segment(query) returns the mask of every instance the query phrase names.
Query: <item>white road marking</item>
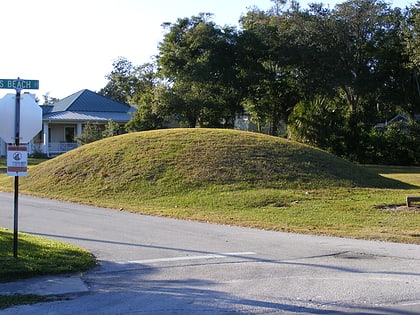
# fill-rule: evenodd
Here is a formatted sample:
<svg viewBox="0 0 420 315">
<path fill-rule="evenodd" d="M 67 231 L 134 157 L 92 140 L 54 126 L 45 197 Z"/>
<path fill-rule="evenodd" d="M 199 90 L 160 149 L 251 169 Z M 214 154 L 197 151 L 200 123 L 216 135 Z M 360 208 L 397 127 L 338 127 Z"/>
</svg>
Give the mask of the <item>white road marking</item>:
<svg viewBox="0 0 420 315">
<path fill-rule="evenodd" d="M 144 264 L 160 262 L 186 261 L 191 260 L 209 259 L 222 258 L 227 258 L 241 256 L 252 255 L 256 255 L 256 253 L 252 252 L 240 252 L 236 253 L 228 253 L 212 254 L 196 256 L 189 256 L 173 257 L 161 258 L 142 260 L 119 262 L 119 264 Z"/>
</svg>

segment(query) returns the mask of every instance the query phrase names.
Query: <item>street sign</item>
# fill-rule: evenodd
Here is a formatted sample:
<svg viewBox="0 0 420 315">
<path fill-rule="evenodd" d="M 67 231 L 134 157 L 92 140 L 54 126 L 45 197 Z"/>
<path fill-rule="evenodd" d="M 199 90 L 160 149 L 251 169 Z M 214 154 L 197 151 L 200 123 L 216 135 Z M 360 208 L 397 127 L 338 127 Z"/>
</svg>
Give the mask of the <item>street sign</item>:
<svg viewBox="0 0 420 315">
<path fill-rule="evenodd" d="M 27 168 L 28 162 L 27 158 L 28 154 L 26 145 L 22 145 L 16 146 L 9 145 L 7 148 L 7 176 L 27 176 Z"/>
<path fill-rule="evenodd" d="M 28 143 L 42 130 L 42 108 L 37 104 L 33 95 L 25 93 L 21 95 L 20 102 L 20 124 L 19 143 Z M 16 132 L 15 127 L 16 94 L 8 93 L 0 101 L 0 137 L 7 143 L 15 143 Z"/>
<path fill-rule="evenodd" d="M 28 89 L 39 89 L 39 80 L 29 80 L 21 79 L 17 78 L 19 79 L 0 79 L 0 89 L 13 89 L 17 90 Z"/>
<path fill-rule="evenodd" d="M 16 95 L 7 94 L 3 99 L 0 99 L 0 113 L 2 113 L 0 120 L 0 136 L 7 143 L 12 143 L 16 146 L 10 146 L 8 150 L 7 163 L 7 174 L 14 177 L 14 233 L 13 252 L 14 258 L 18 258 L 18 200 L 19 176 L 27 176 L 27 147 L 19 145 L 22 143 L 28 143 L 42 128 L 42 110 L 36 102 L 34 96 L 26 93 L 22 95 L 21 92 L 24 89 L 39 89 L 39 80 L 24 80 L 19 78 L 15 79 L 0 79 L 0 89 L 15 89 Z"/>
</svg>

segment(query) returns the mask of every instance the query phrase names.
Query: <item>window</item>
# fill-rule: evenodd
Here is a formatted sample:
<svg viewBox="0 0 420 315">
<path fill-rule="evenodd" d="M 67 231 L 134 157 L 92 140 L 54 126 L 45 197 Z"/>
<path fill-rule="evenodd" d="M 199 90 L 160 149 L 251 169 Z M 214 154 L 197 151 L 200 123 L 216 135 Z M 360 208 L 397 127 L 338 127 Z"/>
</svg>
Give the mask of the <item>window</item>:
<svg viewBox="0 0 420 315">
<path fill-rule="evenodd" d="M 65 142 L 70 143 L 76 142 L 75 141 L 75 128 L 73 127 L 65 127 Z"/>
</svg>

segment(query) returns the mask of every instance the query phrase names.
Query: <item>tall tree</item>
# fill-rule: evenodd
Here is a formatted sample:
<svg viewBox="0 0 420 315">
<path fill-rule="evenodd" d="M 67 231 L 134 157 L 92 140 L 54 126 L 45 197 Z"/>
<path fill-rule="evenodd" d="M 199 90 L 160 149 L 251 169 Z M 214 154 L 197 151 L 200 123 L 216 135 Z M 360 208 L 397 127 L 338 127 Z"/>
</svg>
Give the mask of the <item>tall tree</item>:
<svg viewBox="0 0 420 315">
<path fill-rule="evenodd" d="M 132 98 L 131 102 L 136 105 L 137 109 L 132 118 L 125 126 L 125 129 L 129 131 L 140 131 L 164 128 L 166 123 L 169 123 L 173 110 L 171 107 L 172 102 L 171 99 L 171 92 L 165 84 L 158 83 L 149 89 L 140 93 L 136 93 Z"/>
<path fill-rule="evenodd" d="M 337 5 L 333 13 L 334 17 L 341 23 L 341 33 L 337 34 L 338 45 L 340 52 L 339 64 L 342 71 L 341 81 L 339 81 L 340 87 L 351 111 L 355 112 L 359 110 L 361 105 L 365 99 L 372 91 L 377 91 L 378 85 L 382 85 L 384 79 L 384 75 L 383 71 L 387 71 L 387 67 L 382 66 L 387 61 L 386 49 L 387 37 L 389 33 L 395 26 L 392 19 L 393 12 L 389 5 L 380 0 L 350 0 Z"/>
<path fill-rule="evenodd" d="M 223 121 L 228 121 L 227 116 L 233 116 L 238 109 L 240 94 L 237 90 L 236 80 L 235 53 L 236 33 L 234 28 L 228 27 L 221 28 L 211 21 L 211 14 L 202 14 L 188 18 L 178 19 L 176 23 L 165 25 L 168 31 L 159 47 L 158 63 L 160 67 L 160 74 L 167 79 L 176 99 L 176 112 L 186 120 L 189 127 L 194 127 L 198 124 L 202 126 L 219 126 Z"/>
<path fill-rule="evenodd" d="M 49 92 L 47 92 L 44 96 L 43 94 L 44 101 L 42 105 L 52 105 L 57 102 L 59 101 L 59 99 L 54 97 L 51 97 Z"/>
<path fill-rule="evenodd" d="M 337 84 L 340 80 L 342 73 L 342 69 L 339 63 L 340 55 L 340 45 L 338 38 L 342 31 L 341 26 L 331 14 L 331 10 L 324 8 L 322 4 L 311 4 L 307 10 L 296 10 L 290 11 L 286 14 L 287 22 L 287 28 L 283 31 L 288 33 L 288 40 L 290 44 L 293 58 L 290 58 L 296 70 L 296 79 L 301 93 L 301 97 L 308 100 L 311 100 L 321 95 L 332 97 L 336 95 Z"/>
<path fill-rule="evenodd" d="M 296 80 L 297 74 L 294 62 L 295 52 L 290 45 L 290 39 L 288 31 L 288 21 L 286 17 L 275 15 L 271 12 L 264 12 L 256 9 L 249 12 L 241 18 L 241 23 L 244 30 L 241 35 L 242 39 L 242 74 L 248 88 L 248 94 L 245 102 L 247 110 L 259 125 L 269 123 L 270 127 L 270 134 L 274 135 L 278 135 L 278 128 L 281 120 L 286 120 L 297 100 Z"/>
<path fill-rule="evenodd" d="M 407 112 L 412 115 L 420 112 L 420 1 L 417 1 L 417 3 L 408 9 L 406 13 L 406 17 L 404 21 L 404 25 L 403 40 L 405 44 L 405 50 L 408 60 L 405 65 L 406 75 L 405 84 L 402 84 L 403 98 L 407 105 Z"/>
<path fill-rule="evenodd" d="M 417 67 L 417 71 L 420 67 L 420 0 L 416 4 L 409 8 L 408 14 L 407 29 L 407 36 L 406 38 L 407 50 L 410 56 L 410 61 L 413 66 Z"/>
<path fill-rule="evenodd" d="M 134 93 L 134 87 L 136 84 L 137 79 L 135 76 L 135 68 L 131 62 L 127 58 L 123 57 L 118 57 L 113 63 L 113 70 L 108 74 L 104 77 L 109 80 L 105 87 L 98 92 L 102 95 L 121 102 L 128 102 Z"/>
</svg>

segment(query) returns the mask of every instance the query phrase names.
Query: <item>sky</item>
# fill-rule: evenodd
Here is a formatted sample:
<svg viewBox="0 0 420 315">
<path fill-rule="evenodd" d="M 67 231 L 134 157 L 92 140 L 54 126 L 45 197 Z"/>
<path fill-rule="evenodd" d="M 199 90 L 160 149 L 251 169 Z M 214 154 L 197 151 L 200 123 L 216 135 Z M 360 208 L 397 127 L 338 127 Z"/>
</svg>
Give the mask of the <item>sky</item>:
<svg viewBox="0 0 420 315">
<path fill-rule="evenodd" d="M 213 21 L 219 25 L 236 25 L 241 15 L 246 13 L 249 8 L 256 7 L 262 10 L 268 10 L 272 5 L 271 0 L 59 0 L 0 0 L 1 10 L 0 26 L 1 30 L 0 79 L 14 79 L 18 77 L 30 80 L 39 80 L 39 90 L 32 90 L 42 102 L 44 95 L 60 99 L 84 89 L 98 91 L 107 84 L 105 76 L 112 71 L 112 63 L 119 57 L 125 57 L 135 65 L 140 65 L 150 61 L 152 56 L 157 54 L 157 48 L 164 35 L 162 23 L 167 22 L 174 23 L 179 18 L 189 17 L 205 12 L 214 14 Z M 301 0 L 300 5 L 305 8 L 308 2 L 322 2 L 331 7 L 344 1 L 330 0 L 319 1 Z M 415 0 L 393 0 L 391 5 L 403 8 Z M 14 93 L 14 90 L 0 90 L 0 98 L 7 93 Z"/>
</svg>

